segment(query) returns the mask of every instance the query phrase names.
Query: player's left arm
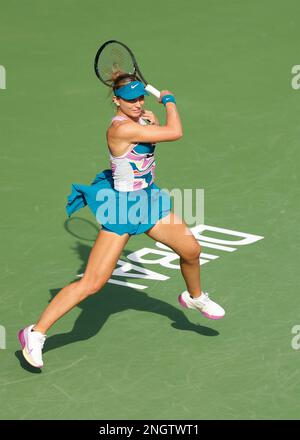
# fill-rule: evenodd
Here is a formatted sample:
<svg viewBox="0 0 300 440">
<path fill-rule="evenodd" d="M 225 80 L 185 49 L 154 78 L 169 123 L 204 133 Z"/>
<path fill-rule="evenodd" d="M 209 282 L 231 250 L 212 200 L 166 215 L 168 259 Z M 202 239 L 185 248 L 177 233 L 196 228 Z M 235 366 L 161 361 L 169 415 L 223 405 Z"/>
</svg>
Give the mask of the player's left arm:
<svg viewBox="0 0 300 440">
<path fill-rule="evenodd" d="M 160 126 L 159 121 L 156 115 L 151 111 L 147 110 L 143 110 L 141 117 L 147 121 L 152 125 L 155 125 Z"/>
</svg>

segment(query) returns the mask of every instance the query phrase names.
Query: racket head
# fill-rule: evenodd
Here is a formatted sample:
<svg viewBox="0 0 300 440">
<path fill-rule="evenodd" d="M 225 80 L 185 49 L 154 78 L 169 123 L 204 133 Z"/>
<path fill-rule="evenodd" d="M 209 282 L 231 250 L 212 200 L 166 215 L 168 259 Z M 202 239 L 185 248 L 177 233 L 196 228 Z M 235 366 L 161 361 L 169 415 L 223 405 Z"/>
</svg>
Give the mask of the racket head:
<svg viewBox="0 0 300 440">
<path fill-rule="evenodd" d="M 130 48 L 123 43 L 116 40 L 109 40 L 103 44 L 97 51 L 94 62 L 94 69 L 98 79 L 108 86 L 113 87 L 112 76 L 114 72 L 119 71 L 121 72 L 135 75 L 137 79 L 147 85 L 147 82 L 141 73 L 134 55 Z"/>
<path fill-rule="evenodd" d="M 81 217 L 74 217 L 65 220 L 64 225 L 65 230 L 71 235 L 82 240 L 94 242 L 98 234 L 100 229 L 98 223 L 97 225 L 92 222 L 91 221 Z"/>
</svg>

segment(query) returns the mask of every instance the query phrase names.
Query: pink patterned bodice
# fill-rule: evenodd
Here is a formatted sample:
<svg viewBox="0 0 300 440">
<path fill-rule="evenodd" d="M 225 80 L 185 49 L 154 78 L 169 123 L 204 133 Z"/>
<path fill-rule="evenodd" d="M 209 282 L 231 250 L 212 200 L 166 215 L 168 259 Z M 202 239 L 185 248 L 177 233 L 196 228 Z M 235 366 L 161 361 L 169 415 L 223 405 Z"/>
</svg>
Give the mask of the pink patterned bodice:
<svg viewBox="0 0 300 440">
<path fill-rule="evenodd" d="M 146 188 L 154 182 L 155 176 L 155 160 L 154 156 L 155 144 L 147 143 L 137 143 L 132 145 L 128 152 L 127 152 L 121 156 L 114 156 L 109 151 L 110 162 L 114 184 L 114 188 L 119 191 L 132 191 Z M 124 120 L 128 118 L 117 116 L 112 119 L 112 121 L 119 120 Z M 142 125 L 147 125 L 145 121 L 140 118 L 138 122 Z"/>
</svg>

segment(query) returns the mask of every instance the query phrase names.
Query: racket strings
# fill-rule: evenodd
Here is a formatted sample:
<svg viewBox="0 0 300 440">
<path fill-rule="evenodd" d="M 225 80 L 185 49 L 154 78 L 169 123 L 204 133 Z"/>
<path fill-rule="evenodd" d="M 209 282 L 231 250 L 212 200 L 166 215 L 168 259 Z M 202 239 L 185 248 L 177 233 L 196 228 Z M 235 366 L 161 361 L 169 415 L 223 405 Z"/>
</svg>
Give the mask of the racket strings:
<svg viewBox="0 0 300 440">
<path fill-rule="evenodd" d="M 116 43 L 114 43 L 106 46 L 102 51 L 99 57 L 98 62 L 98 70 L 102 80 L 108 85 L 113 86 L 113 77 L 117 72 L 124 73 L 134 74 L 135 68 L 131 56 L 127 50 L 122 46 Z"/>
</svg>

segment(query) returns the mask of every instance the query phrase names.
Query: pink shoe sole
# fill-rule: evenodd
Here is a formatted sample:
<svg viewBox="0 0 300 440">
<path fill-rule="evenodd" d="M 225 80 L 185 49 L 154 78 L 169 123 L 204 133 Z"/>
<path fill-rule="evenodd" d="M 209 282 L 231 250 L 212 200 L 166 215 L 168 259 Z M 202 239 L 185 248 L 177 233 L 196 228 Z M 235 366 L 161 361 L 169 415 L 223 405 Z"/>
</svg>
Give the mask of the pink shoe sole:
<svg viewBox="0 0 300 440">
<path fill-rule="evenodd" d="M 184 300 L 183 300 L 181 295 L 178 296 L 178 301 L 180 305 L 186 308 L 188 308 L 188 307 Z"/>
<path fill-rule="evenodd" d="M 26 346 L 26 342 L 24 334 L 24 330 L 26 329 L 21 329 L 18 334 L 18 338 L 22 348 L 23 355 L 26 361 L 32 366 L 37 368 L 41 368 L 44 366 L 42 365 L 35 365 L 28 354 L 25 348 Z"/>
<path fill-rule="evenodd" d="M 22 348 L 23 350 L 26 344 L 25 338 L 24 335 L 24 329 L 21 329 L 18 334 L 18 338 Z"/>
<path fill-rule="evenodd" d="M 208 318 L 213 320 L 217 320 L 222 318 L 226 315 L 218 316 L 210 315 L 204 312 L 201 312 L 203 315 L 204 316 Z"/>
<path fill-rule="evenodd" d="M 201 314 L 206 317 L 213 320 L 217 320 L 222 318 L 226 315 L 220 316 L 209 315 L 208 313 L 207 313 L 200 311 Z M 178 300 L 179 304 L 183 307 L 188 308 L 188 307 L 185 301 L 183 300 L 181 295 L 179 295 Z"/>
</svg>

